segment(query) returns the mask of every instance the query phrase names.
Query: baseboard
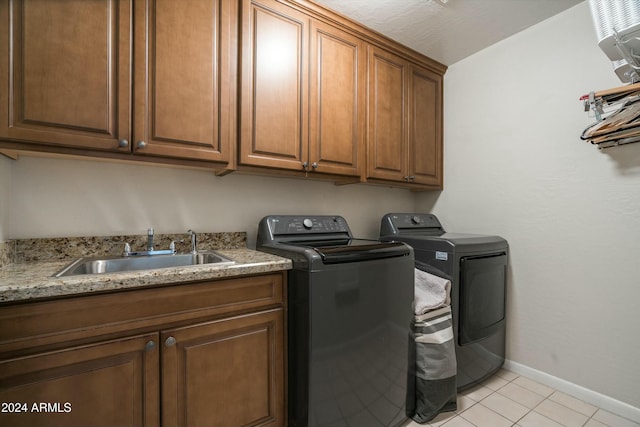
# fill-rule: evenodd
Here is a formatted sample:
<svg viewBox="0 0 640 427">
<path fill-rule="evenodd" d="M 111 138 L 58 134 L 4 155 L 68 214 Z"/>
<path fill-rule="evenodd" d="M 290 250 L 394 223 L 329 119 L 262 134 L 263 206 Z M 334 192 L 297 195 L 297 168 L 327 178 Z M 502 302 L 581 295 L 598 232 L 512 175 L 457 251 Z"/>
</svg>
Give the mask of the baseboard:
<svg viewBox="0 0 640 427">
<path fill-rule="evenodd" d="M 602 394 L 535 369 L 510 360 L 505 360 L 504 368 L 515 373 L 522 375 L 550 387 L 620 416 L 624 417 L 640 424 L 640 408 L 635 407 Z"/>
</svg>

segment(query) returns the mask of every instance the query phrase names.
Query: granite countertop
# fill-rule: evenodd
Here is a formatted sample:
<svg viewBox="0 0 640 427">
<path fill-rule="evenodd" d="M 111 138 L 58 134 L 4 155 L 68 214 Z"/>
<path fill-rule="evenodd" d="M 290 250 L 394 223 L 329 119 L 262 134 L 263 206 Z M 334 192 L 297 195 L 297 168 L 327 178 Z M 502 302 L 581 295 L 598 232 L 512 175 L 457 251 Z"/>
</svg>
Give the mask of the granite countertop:
<svg viewBox="0 0 640 427">
<path fill-rule="evenodd" d="M 194 281 L 214 279 L 286 270 L 291 268 L 291 260 L 265 253 L 248 249 L 226 249 L 215 251 L 233 260 L 236 264 L 219 266 L 214 264 L 117 273 L 83 275 L 62 277 L 51 277 L 71 261 L 48 261 L 11 264 L 0 269 L 0 303 L 74 295 L 102 291 L 110 291 Z"/>
<path fill-rule="evenodd" d="M 176 267 L 116 273 L 94 274 L 60 277 L 52 276 L 79 256 L 76 252 L 70 259 L 68 252 L 63 259 L 49 259 L 24 258 L 0 268 L 0 304 L 28 300 L 84 294 L 95 292 L 111 291 L 215 279 L 287 270 L 292 268 L 291 260 L 270 254 L 249 249 L 243 246 L 244 238 L 241 234 L 238 240 L 221 248 L 216 247 L 202 248 L 202 250 L 213 250 L 236 262 L 231 265 L 207 264 L 183 267 Z M 96 256 L 96 253 L 82 253 L 80 256 Z M 75 241 L 71 246 L 66 240 L 63 247 L 76 246 Z M 212 240 L 221 236 L 213 235 Z M 50 242 L 46 242 L 47 247 L 51 247 Z M 82 238 L 83 243 L 87 240 Z"/>
</svg>

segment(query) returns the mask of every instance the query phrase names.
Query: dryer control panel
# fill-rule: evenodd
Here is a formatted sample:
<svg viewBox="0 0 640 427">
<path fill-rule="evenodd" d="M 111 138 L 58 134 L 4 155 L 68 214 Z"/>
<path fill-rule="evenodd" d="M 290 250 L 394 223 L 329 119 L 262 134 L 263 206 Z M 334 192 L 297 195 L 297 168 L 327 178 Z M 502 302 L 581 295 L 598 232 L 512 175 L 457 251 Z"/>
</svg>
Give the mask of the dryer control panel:
<svg viewBox="0 0 640 427">
<path fill-rule="evenodd" d="M 432 214 L 418 213 L 392 213 L 384 216 L 382 220 L 381 229 L 381 235 L 389 236 L 402 234 L 403 230 L 409 231 L 413 234 L 420 231 L 424 233 L 431 233 L 435 235 L 441 234 L 445 231 L 436 216 Z"/>
</svg>

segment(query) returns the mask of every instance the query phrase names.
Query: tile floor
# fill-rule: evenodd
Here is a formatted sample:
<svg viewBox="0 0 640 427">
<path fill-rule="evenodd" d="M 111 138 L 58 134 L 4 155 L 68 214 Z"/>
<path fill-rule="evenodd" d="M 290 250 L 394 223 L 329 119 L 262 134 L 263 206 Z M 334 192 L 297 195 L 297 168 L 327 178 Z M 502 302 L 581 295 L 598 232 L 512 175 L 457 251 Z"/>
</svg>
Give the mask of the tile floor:
<svg viewBox="0 0 640 427">
<path fill-rule="evenodd" d="M 525 377 L 506 370 L 501 370 L 494 376 L 480 385 L 458 394 L 458 411 L 440 414 L 429 424 L 419 424 L 411 421 L 404 427 L 438 426 L 449 427 L 579 427 L 640 427 L 639 424 L 584 402 Z"/>
</svg>

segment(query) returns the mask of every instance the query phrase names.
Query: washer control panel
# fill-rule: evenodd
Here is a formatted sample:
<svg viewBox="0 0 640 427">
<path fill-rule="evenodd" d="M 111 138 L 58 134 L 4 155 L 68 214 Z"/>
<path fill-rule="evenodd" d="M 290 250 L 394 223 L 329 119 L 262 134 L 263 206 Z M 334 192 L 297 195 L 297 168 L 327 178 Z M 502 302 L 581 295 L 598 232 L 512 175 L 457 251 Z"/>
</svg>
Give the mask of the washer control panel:
<svg viewBox="0 0 640 427">
<path fill-rule="evenodd" d="M 351 234 L 345 219 L 339 216 L 280 216 L 269 218 L 270 227 L 274 236 L 286 234 L 300 234 L 333 233 L 344 233 Z"/>
</svg>

